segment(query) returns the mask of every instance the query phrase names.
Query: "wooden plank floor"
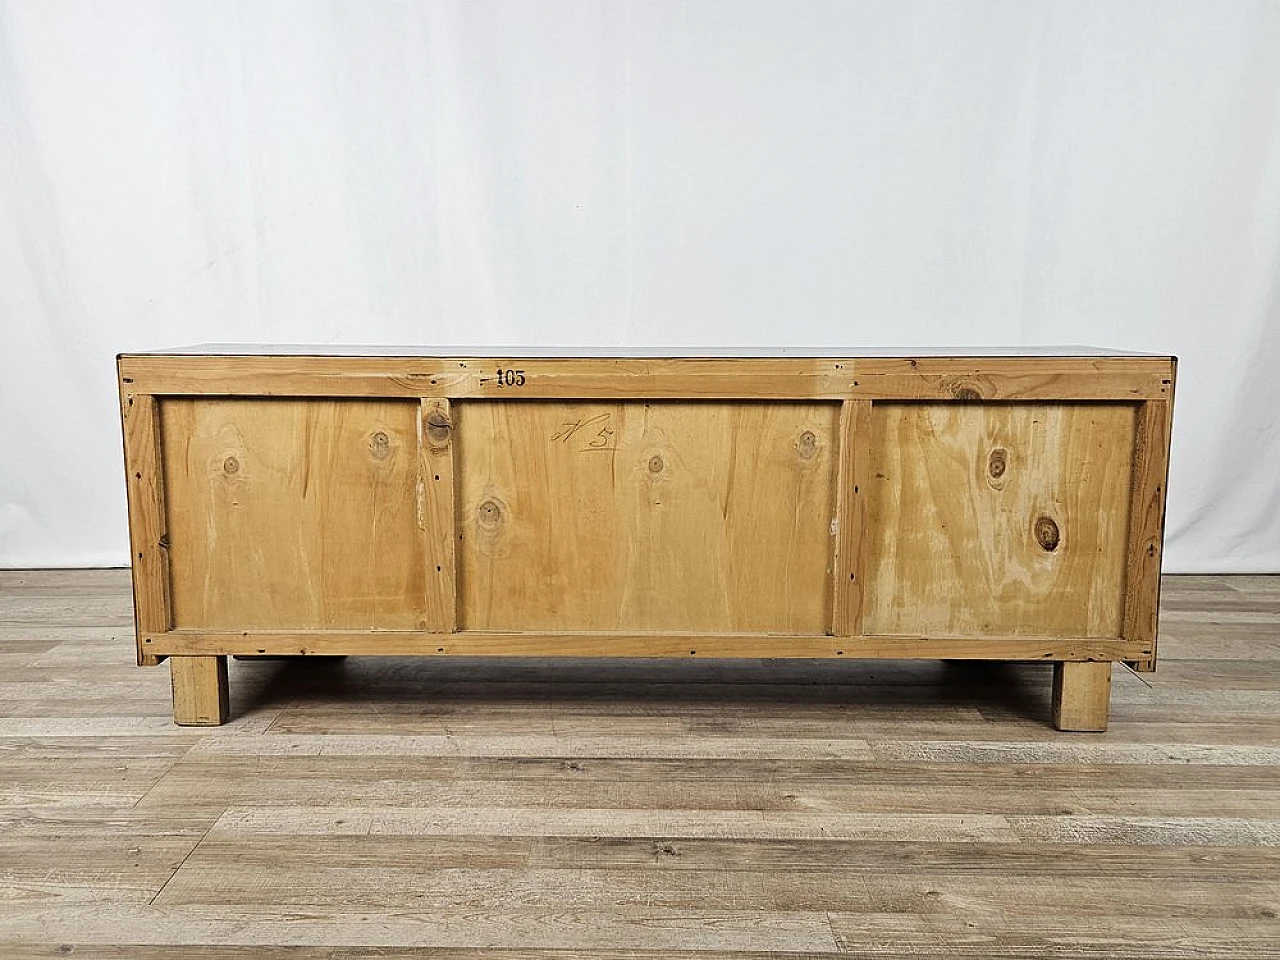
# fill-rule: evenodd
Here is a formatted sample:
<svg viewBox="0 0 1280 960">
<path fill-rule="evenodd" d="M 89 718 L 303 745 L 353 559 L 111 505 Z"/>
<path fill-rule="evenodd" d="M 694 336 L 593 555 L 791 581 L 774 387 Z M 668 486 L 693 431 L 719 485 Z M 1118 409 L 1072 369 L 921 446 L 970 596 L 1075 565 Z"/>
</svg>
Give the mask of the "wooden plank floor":
<svg viewBox="0 0 1280 960">
<path fill-rule="evenodd" d="M 167 670 L 134 667 L 126 573 L 110 571 L 0 572 L 0 957 L 150 958 L 620 960 L 828 957 L 1280 958 L 1280 577 L 1166 577 L 1159 671 L 1149 676 L 1117 670 L 1109 734 L 1061 734 L 1048 727 L 1051 667 L 1035 664 L 399 660 L 353 659 L 338 663 L 232 662 L 233 723 L 217 729 L 171 726 Z"/>
</svg>

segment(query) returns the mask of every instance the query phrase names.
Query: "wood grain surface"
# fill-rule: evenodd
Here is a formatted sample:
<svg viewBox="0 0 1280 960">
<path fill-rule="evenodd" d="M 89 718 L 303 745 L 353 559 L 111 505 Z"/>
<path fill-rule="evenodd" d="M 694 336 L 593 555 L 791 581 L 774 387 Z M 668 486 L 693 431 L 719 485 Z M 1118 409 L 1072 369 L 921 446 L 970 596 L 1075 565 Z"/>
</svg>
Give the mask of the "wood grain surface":
<svg viewBox="0 0 1280 960">
<path fill-rule="evenodd" d="M 127 571 L 0 572 L 0 958 L 237 960 L 781 960 L 785 958 L 1276 958 L 1280 925 L 1280 577 L 1165 577 L 1162 590 L 1160 670 L 1148 676 L 1115 666 L 1110 728 L 1105 734 L 1067 735 L 1049 728 L 1051 665 L 880 661 L 351 658 L 341 662 L 231 661 L 232 722 L 217 728 L 177 728 L 170 719 L 168 671 L 135 668 Z"/>
<path fill-rule="evenodd" d="M 418 536 L 420 506 L 419 403 L 406 401 L 253 399 L 191 400 L 171 398 L 161 402 L 173 618 L 175 626 L 244 629 L 288 625 L 298 628 L 370 627 L 427 629 L 425 537 Z M 439 619 L 445 611 L 438 601 L 432 610 Z"/>
<path fill-rule="evenodd" d="M 245 355 L 124 355 L 118 358 L 122 389 L 171 396 L 194 395 L 252 396 L 260 394 L 266 379 L 270 395 L 284 397 L 403 397 L 440 396 L 452 399 L 553 399 L 617 400 L 625 398 L 819 400 L 892 398 L 946 400 L 1162 400 L 1171 395 L 1173 361 L 1170 357 L 1114 354 L 1085 356 L 932 356 L 820 358 L 788 357 L 593 358 Z"/>
<path fill-rule="evenodd" d="M 456 404 L 461 550 L 459 624 L 461 629 L 525 631 L 691 631 L 826 634 L 830 618 L 830 585 L 839 409 L 838 404 L 674 402 L 520 402 Z"/>
<path fill-rule="evenodd" d="M 1136 407 L 1123 404 L 959 404 L 875 403 L 872 408 L 872 450 L 870 454 L 869 537 L 863 627 L 864 633 L 969 636 L 1038 635 L 1117 637 L 1121 635 Z"/>
</svg>

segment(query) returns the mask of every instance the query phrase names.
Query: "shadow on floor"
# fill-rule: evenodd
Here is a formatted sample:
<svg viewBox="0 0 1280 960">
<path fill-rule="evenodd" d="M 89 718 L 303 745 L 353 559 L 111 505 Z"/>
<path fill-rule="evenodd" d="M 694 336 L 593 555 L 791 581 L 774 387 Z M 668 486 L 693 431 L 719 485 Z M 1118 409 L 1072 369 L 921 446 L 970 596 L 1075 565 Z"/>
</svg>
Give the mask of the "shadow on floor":
<svg viewBox="0 0 1280 960">
<path fill-rule="evenodd" d="M 381 708 L 390 705 L 433 712 L 450 706 L 491 707 L 535 701 L 552 705 L 595 706 L 616 703 L 663 708 L 664 714 L 709 704 L 753 706 L 784 705 L 964 708 L 979 711 L 984 717 L 1043 720 L 1048 712 L 1051 672 L 1050 664 L 979 661 L 650 660 L 612 659 L 351 657 L 343 659 L 298 658 L 236 661 L 232 663 L 231 684 L 236 716 L 258 708 L 358 704 Z"/>
</svg>

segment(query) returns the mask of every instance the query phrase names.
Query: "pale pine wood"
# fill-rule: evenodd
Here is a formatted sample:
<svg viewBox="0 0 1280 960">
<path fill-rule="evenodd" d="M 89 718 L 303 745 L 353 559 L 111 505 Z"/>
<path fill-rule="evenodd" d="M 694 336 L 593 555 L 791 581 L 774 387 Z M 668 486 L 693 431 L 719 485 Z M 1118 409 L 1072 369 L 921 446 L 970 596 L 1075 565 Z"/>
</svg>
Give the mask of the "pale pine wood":
<svg viewBox="0 0 1280 960">
<path fill-rule="evenodd" d="M 989 358 L 935 357 L 912 358 L 865 358 L 851 363 L 857 378 L 851 394 L 872 399 L 981 401 L 1006 400 L 1079 401 L 1099 400 L 1124 401 L 1168 399 L 1172 394 L 1172 363 L 1169 358 L 1099 357 L 1082 358 L 1008 357 L 991 364 Z"/>
<path fill-rule="evenodd" d="M 833 561 L 833 608 L 831 634 L 838 637 L 856 635 L 862 632 L 862 607 L 864 591 L 867 523 L 867 500 L 872 432 L 872 404 L 868 401 L 846 401 L 841 408 L 839 439 L 840 449 L 837 480 L 836 549 Z"/>
<path fill-rule="evenodd" d="M 177 724 L 187 726 L 215 726 L 226 722 L 229 710 L 229 697 L 227 663 L 225 656 L 181 656 L 170 658 L 174 720 Z"/>
<path fill-rule="evenodd" d="M 165 526 L 165 514 L 158 403 L 152 395 L 121 391 L 121 402 L 130 535 L 136 624 L 138 628 L 137 659 L 139 665 L 154 665 L 159 662 L 143 647 L 142 632 L 162 632 L 171 628 L 168 543 Z"/>
<path fill-rule="evenodd" d="M 348 660 L 345 664 L 232 663 L 238 710 L 228 726 L 188 730 L 170 725 L 164 673 L 136 670 L 112 611 L 127 604 L 127 581 L 118 573 L 0 572 L 0 880 L 0 957 L 13 958 L 256 960 L 477 960 L 499 956 L 559 960 L 769 960 L 785 957 L 1128 958 L 1274 958 L 1280 861 L 1280 646 L 1265 640 L 1280 627 L 1280 577 L 1165 577 L 1161 667 L 1150 678 L 1117 671 L 1109 732 L 1068 738 L 1044 728 L 1051 709 L 1045 664 L 945 665 L 921 662 Z"/>
<path fill-rule="evenodd" d="M 1038 660 L 1097 658 L 1123 660 L 1148 656 L 1150 646 L 1118 640 L 1082 637 L 989 636 L 980 638 L 897 636 L 834 637 L 824 634 L 783 634 L 647 631 L 588 631 L 466 630 L 448 635 L 419 631 L 242 631 L 230 632 L 179 630 L 143 637 L 146 648 L 160 654 L 205 654 L 243 651 L 253 655 L 300 656 L 330 656 L 340 654 L 389 656 L 670 657 L 768 657 L 772 658 L 863 657 L 902 659 L 991 659 L 994 653 L 1005 659 Z"/>
<path fill-rule="evenodd" d="M 1096 662 L 1058 662 L 1054 664 L 1053 693 L 1052 709 L 1054 726 L 1060 731 L 1101 732 L 1107 730 L 1112 673 L 1112 664 L 1108 661 Z"/>
<path fill-rule="evenodd" d="M 922 404 L 876 403 L 873 408 L 872 470 L 864 622 L 865 633 L 946 636 L 1046 635 L 1120 637 L 1135 407 L 1122 404 Z M 1052 523 L 1053 550 L 1036 538 L 1040 518 Z"/>
<path fill-rule="evenodd" d="M 421 458 L 418 486 L 418 535 L 424 541 L 425 619 L 428 631 L 451 634 L 457 627 L 455 507 L 455 478 L 453 428 L 449 401 L 441 397 L 422 400 L 420 415 L 418 442 Z"/>
<path fill-rule="evenodd" d="M 442 396 L 452 399 L 578 399 L 611 400 L 632 398 L 774 400 L 916 399 L 951 400 L 1091 400 L 1132 401 L 1169 398 L 1171 377 L 1170 358 L 1119 356 L 1060 357 L 780 358 L 586 358 L 251 356 L 124 355 L 120 360 L 121 381 L 130 389 L 166 395 L 255 395 L 331 397 L 402 397 Z M 497 370 L 521 369 L 525 380 L 519 387 L 498 382 Z"/>
<path fill-rule="evenodd" d="M 189 399 L 165 399 L 162 408 L 174 623 L 177 627 L 250 629 L 262 627 L 327 628 L 376 626 L 426 629 L 428 616 L 423 591 L 428 560 L 423 545 L 437 540 L 419 534 L 419 404 L 400 401 Z"/>
<path fill-rule="evenodd" d="M 1171 397 L 1169 402 L 1148 401 L 1139 410 L 1135 437 L 1124 602 L 1124 636 L 1152 644 L 1152 656 L 1136 663 L 1136 667 L 1146 672 L 1154 671 L 1156 656 L 1155 648 L 1160 582 L 1160 569 L 1163 551 L 1163 534 L 1171 427 Z"/>
<path fill-rule="evenodd" d="M 458 448 L 462 545 L 460 564 L 460 625 L 466 629 L 540 631 L 579 630 L 825 633 L 829 620 L 829 559 L 831 551 L 838 408 L 835 404 L 602 403 L 546 401 L 534 404 L 494 402 L 468 405 L 460 419 Z"/>
</svg>

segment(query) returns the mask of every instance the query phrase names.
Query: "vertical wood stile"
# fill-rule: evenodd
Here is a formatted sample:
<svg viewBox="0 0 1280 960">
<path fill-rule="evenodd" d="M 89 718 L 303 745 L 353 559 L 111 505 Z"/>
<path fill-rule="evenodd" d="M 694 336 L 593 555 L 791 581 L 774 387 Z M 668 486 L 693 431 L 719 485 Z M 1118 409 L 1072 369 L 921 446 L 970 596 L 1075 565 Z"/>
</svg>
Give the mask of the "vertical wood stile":
<svg viewBox="0 0 1280 960">
<path fill-rule="evenodd" d="M 831 632 L 833 636 L 858 636 L 861 632 L 866 540 L 865 535 L 868 456 L 871 448 L 872 401 L 850 401 L 843 402 L 840 416 L 836 514 L 837 530 L 833 568 L 833 598 Z"/>
<path fill-rule="evenodd" d="M 1052 697 L 1052 720 L 1056 729 L 1064 731 L 1089 732 L 1105 732 L 1108 726 L 1112 668 L 1111 661 L 1094 662 L 1055 662 Z"/>
<path fill-rule="evenodd" d="M 1167 477 L 1171 418 L 1171 401 L 1147 401 L 1139 406 L 1136 424 L 1133 481 L 1131 495 L 1124 601 L 1123 639 L 1151 644 L 1151 657 L 1134 663 L 1135 669 L 1154 671 Z"/>
<path fill-rule="evenodd" d="M 154 395 L 130 393 L 122 381 L 121 397 L 124 449 L 128 494 L 128 514 L 132 561 L 137 657 L 138 665 L 157 665 L 162 659 L 144 651 L 143 635 L 170 631 L 172 624 L 160 436 L 159 405 Z"/>
<path fill-rule="evenodd" d="M 425 628 L 430 632 L 453 633 L 457 625 L 457 570 L 456 559 L 454 451 L 453 437 L 454 425 L 449 400 L 445 398 L 424 398 L 421 403 L 419 448 L 420 452 L 419 525 L 425 548 Z"/>
</svg>

